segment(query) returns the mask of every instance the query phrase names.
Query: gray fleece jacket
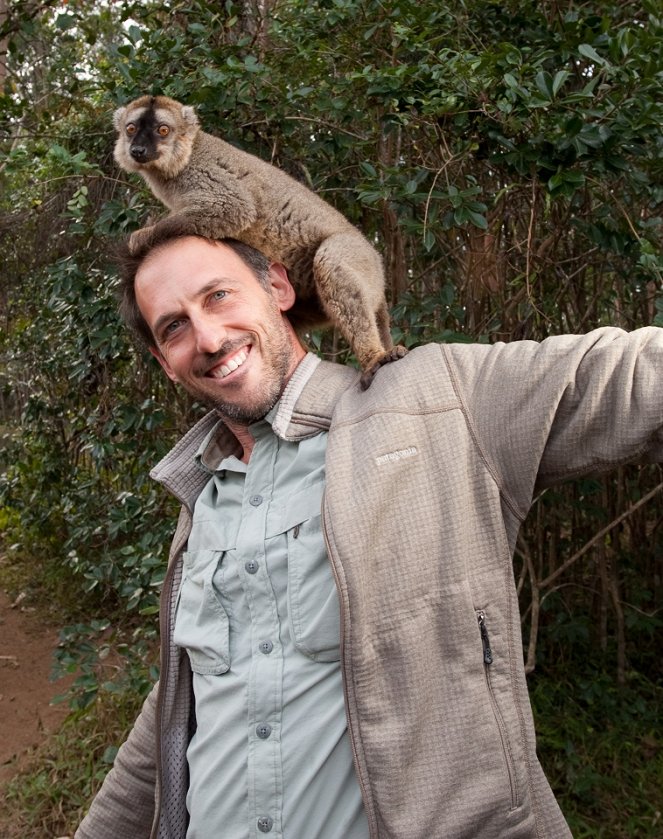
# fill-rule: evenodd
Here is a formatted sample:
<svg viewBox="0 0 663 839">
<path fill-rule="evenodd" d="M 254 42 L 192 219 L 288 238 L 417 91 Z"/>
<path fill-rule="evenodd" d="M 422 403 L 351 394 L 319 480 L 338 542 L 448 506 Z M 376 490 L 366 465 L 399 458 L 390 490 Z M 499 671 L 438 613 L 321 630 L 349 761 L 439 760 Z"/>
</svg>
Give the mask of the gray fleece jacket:
<svg viewBox="0 0 663 839">
<path fill-rule="evenodd" d="M 491 345 L 427 345 L 379 371 L 369 391 L 360 391 L 356 371 L 321 362 L 295 404 L 286 436 L 294 440 L 328 427 L 327 484 L 323 507 L 325 535 L 341 603 L 342 658 L 348 727 L 372 839 L 560 839 L 571 836 L 538 762 L 523 663 L 520 623 L 512 566 L 516 535 L 537 490 L 570 477 L 603 471 L 629 461 L 663 461 L 663 330 L 648 327 L 629 334 L 609 327 L 584 335 Z M 174 608 L 193 505 L 207 477 L 194 468 L 192 455 L 217 418 L 209 414 L 182 439 L 153 473 L 183 504 L 162 596 L 162 674 L 75 839 L 184 839 L 186 832 L 186 748 L 192 727 L 191 678 L 186 654 L 171 643 Z"/>
</svg>

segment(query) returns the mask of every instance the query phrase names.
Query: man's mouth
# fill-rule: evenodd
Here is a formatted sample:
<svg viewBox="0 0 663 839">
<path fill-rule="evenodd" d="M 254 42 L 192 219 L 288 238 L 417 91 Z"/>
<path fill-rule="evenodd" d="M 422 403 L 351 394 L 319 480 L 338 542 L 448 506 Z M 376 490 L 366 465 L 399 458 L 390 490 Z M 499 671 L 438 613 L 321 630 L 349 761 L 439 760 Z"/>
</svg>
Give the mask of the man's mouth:
<svg viewBox="0 0 663 839">
<path fill-rule="evenodd" d="M 207 376 L 217 379 L 221 379 L 225 378 L 240 367 L 246 360 L 249 354 L 247 349 L 242 349 L 235 355 L 225 361 L 220 365 L 208 371 Z"/>
</svg>

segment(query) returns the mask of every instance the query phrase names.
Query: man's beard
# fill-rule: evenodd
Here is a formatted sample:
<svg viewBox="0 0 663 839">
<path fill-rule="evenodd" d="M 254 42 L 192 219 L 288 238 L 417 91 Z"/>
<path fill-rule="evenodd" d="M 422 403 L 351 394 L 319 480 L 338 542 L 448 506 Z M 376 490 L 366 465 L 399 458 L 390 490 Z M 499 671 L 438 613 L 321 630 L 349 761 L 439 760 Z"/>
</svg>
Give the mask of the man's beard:
<svg viewBox="0 0 663 839">
<path fill-rule="evenodd" d="M 230 401 L 189 383 L 186 389 L 204 404 L 217 411 L 222 418 L 231 422 L 247 425 L 262 419 L 274 406 L 283 392 L 291 368 L 294 351 L 280 316 L 275 319 L 271 329 L 260 348 L 264 368 L 262 385 L 259 392 L 242 397 L 241 387 L 237 387 L 240 402 Z M 206 369 L 210 369 L 224 357 L 246 345 L 246 337 L 226 343 L 215 353 L 206 359 Z M 252 341 L 252 346 L 257 347 L 256 343 Z"/>
<path fill-rule="evenodd" d="M 277 380 L 273 379 L 268 382 L 265 390 L 245 404 L 230 402 L 206 393 L 198 394 L 203 403 L 218 413 L 223 419 L 244 425 L 248 425 L 261 419 L 273 408 L 283 392 L 286 377 L 284 372 Z"/>
</svg>

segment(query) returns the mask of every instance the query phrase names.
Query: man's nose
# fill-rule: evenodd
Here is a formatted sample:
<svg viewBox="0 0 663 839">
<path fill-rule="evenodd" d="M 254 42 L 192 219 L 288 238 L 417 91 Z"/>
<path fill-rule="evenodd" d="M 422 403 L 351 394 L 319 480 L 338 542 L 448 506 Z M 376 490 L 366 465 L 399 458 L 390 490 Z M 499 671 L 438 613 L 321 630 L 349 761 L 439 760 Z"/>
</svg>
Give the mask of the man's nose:
<svg viewBox="0 0 663 839">
<path fill-rule="evenodd" d="M 226 332 L 222 325 L 220 325 L 216 319 L 201 317 L 194 324 L 194 329 L 197 351 L 206 354 L 213 354 L 218 350 L 226 338 Z"/>
</svg>

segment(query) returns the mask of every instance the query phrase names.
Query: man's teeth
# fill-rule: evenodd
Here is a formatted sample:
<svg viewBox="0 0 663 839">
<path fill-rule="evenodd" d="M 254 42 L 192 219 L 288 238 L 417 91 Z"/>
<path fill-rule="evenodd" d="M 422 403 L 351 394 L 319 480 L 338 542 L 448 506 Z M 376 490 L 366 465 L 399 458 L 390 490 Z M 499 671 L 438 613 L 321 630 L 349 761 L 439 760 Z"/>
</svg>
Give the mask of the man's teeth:
<svg viewBox="0 0 663 839">
<path fill-rule="evenodd" d="M 221 365 L 221 367 L 213 371 L 213 376 L 216 377 L 224 378 L 237 369 L 243 364 L 247 357 L 247 351 L 243 351 L 231 359 L 225 364 Z"/>
</svg>

